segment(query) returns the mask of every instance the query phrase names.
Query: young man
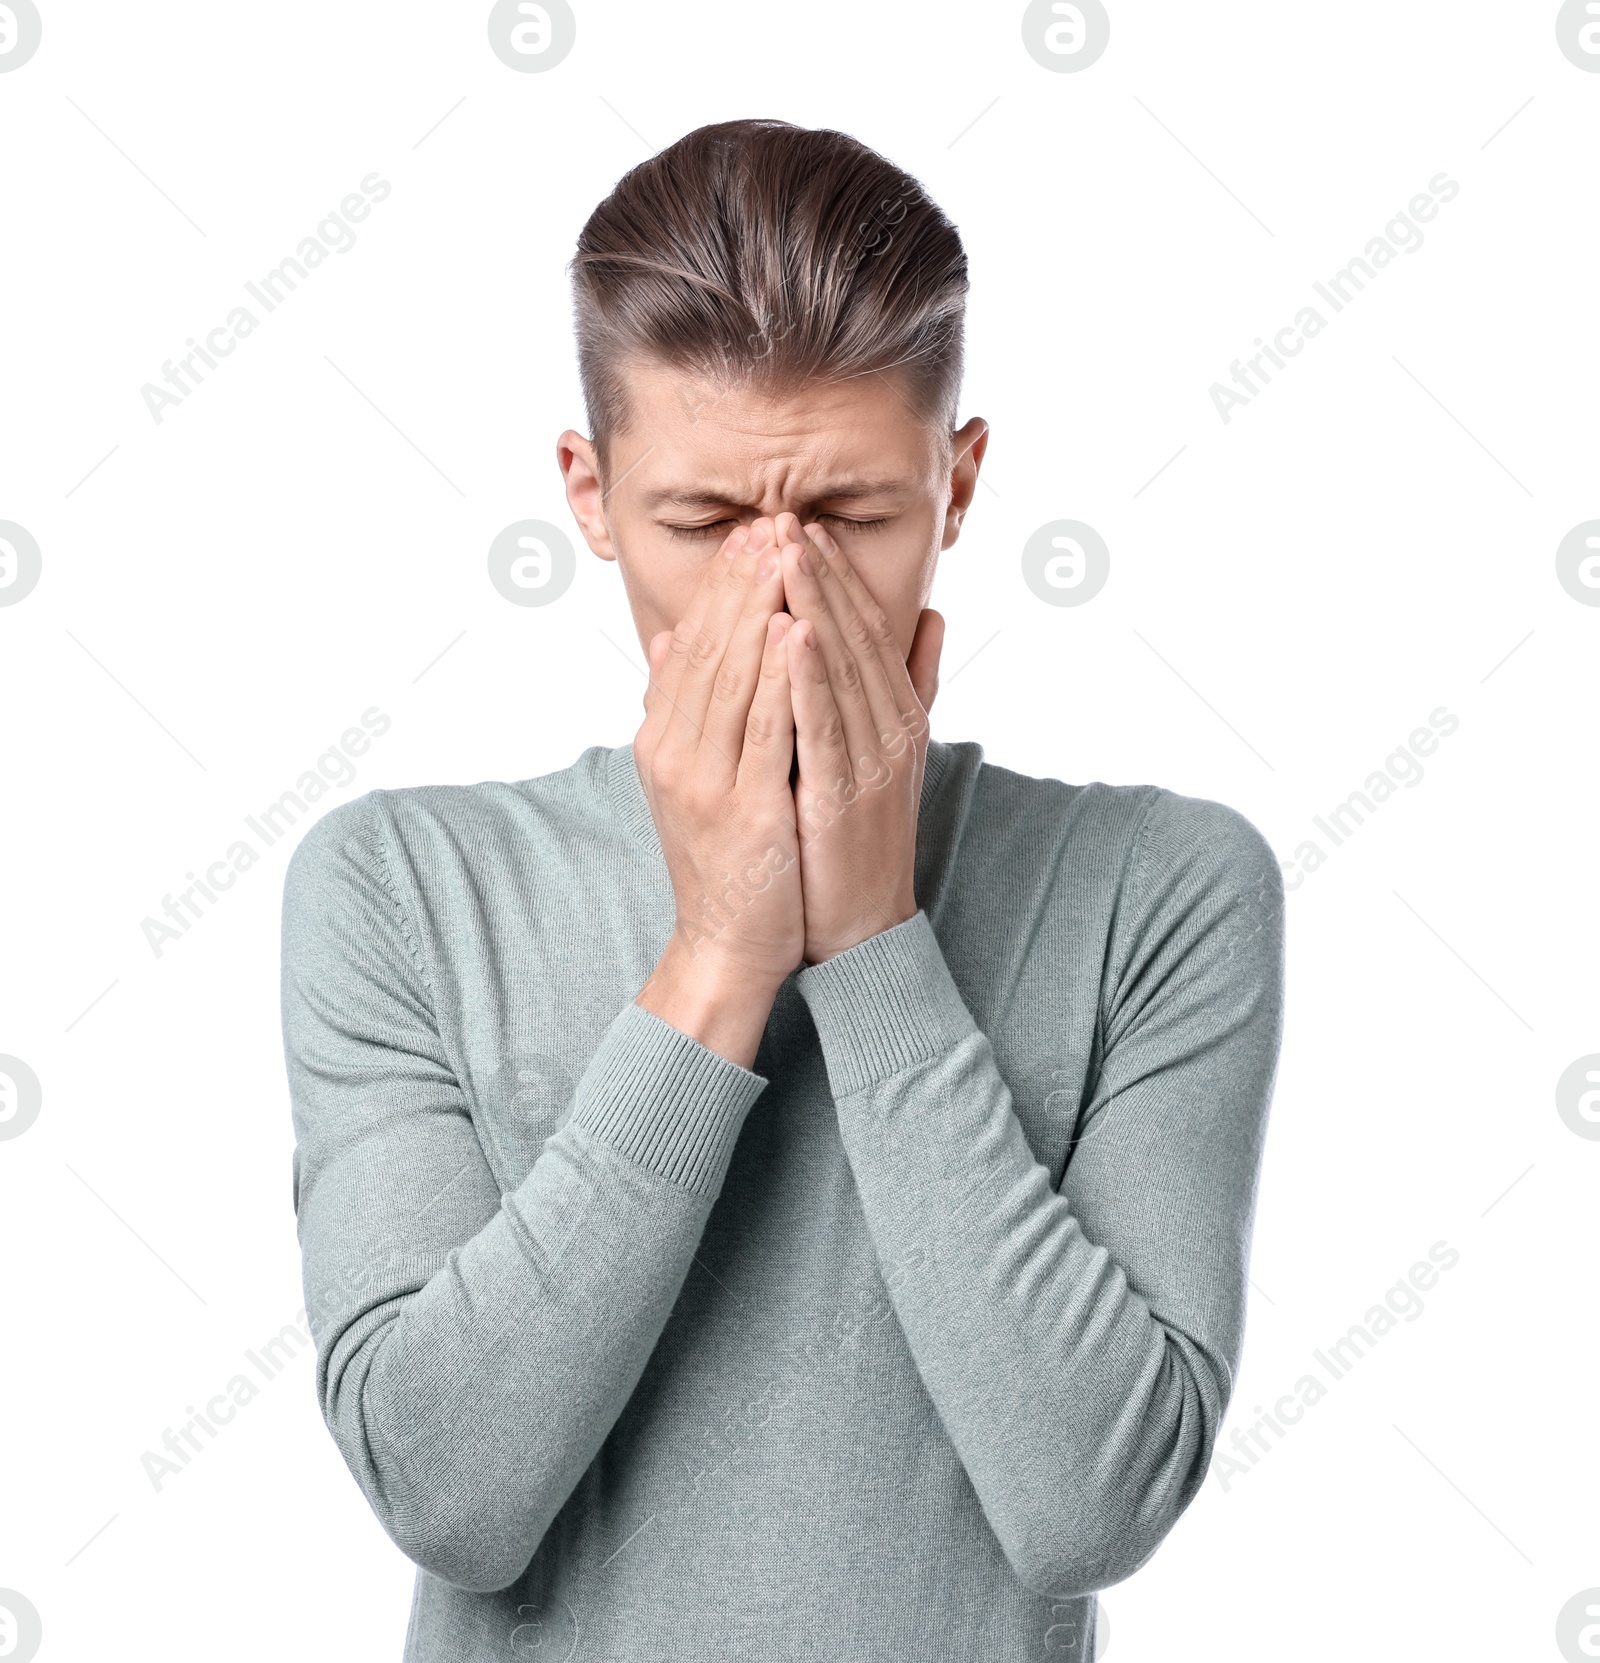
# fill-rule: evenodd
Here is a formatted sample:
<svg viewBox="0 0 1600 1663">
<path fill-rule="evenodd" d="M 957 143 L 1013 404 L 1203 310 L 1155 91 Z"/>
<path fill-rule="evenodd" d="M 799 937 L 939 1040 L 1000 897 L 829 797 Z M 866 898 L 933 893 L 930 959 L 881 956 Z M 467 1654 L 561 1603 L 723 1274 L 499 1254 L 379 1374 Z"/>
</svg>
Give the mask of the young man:
<svg viewBox="0 0 1600 1663">
<path fill-rule="evenodd" d="M 923 604 L 973 496 L 987 429 L 955 425 L 966 265 L 956 230 L 906 175 L 847 136 L 752 120 L 698 130 L 627 175 L 584 227 L 575 268 L 580 358 L 593 441 L 569 430 L 557 444 L 571 507 L 594 553 L 618 562 L 651 674 L 633 746 L 589 749 L 566 770 L 517 783 L 375 791 L 324 816 L 292 859 L 284 907 L 284 1027 L 297 1135 L 295 1196 L 322 1406 L 339 1448 L 388 1533 L 418 1567 L 407 1659 L 964 1659 L 1093 1654 L 1094 1592 L 1143 1566 L 1199 1489 L 1235 1379 L 1259 1161 L 1281 1034 L 1282 886 L 1271 848 L 1238 812 L 1151 786 L 1066 785 L 985 765 L 978 747 L 927 736 L 943 622 Z"/>
</svg>

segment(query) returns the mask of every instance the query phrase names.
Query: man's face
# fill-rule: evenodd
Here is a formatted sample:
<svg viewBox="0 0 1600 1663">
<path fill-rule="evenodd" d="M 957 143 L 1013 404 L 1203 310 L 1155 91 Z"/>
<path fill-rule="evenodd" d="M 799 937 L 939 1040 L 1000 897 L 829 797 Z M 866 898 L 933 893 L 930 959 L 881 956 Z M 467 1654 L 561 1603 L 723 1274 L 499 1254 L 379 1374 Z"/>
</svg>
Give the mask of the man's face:
<svg viewBox="0 0 1600 1663">
<path fill-rule="evenodd" d="M 777 395 L 696 382 L 658 364 L 637 362 L 628 370 L 630 429 L 613 439 L 609 484 L 602 488 L 592 441 L 569 429 L 557 443 L 571 509 L 595 555 L 618 561 L 641 644 L 679 623 L 716 549 L 736 526 L 788 510 L 806 524 L 818 519 L 835 539 L 894 627 L 902 654 L 909 651 L 920 612 L 928 601 L 938 554 L 954 542 L 973 494 L 987 438 L 986 424 L 974 417 L 950 441 L 915 416 L 895 372 L 859 377 L 838 385 L 811 384 Z"/>
</svg>

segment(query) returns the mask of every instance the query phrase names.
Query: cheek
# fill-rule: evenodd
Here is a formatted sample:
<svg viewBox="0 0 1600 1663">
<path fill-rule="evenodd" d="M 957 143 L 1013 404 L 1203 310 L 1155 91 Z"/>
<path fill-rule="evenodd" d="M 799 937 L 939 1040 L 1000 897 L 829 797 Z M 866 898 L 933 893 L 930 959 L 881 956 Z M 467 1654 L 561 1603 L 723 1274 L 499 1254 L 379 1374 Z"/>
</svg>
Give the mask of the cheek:
<svg viewBox="0 0 1600 1663">
<path fill-rule="evenodd" d="M 875 570 L 865 554 L 856 564 L 867 587 L 893 626 L 902 657 L 908 654 L 920 615 L 930 598 L 937 557 L 932 551 L 919 551 L 905 554 Z"/>
<path fill-rule="evenodd" d="M 634 540 L 618 558 L 629 602 L 637 625 L 649 635 L 675 627 L 689 609 L 702 581 L 705 560 L 686 558 L 676 550 L 664 550 L 652 547 L 647 540 Z"/>
<path fill-rule="evenodd" d="M 902 658 L 908 653 L 920 612 L 925 602 L 920 574 L 914 570 L 888 583 L 878 576 L 863 576 L 866 585 L 893 628 Z"/>
</svg>

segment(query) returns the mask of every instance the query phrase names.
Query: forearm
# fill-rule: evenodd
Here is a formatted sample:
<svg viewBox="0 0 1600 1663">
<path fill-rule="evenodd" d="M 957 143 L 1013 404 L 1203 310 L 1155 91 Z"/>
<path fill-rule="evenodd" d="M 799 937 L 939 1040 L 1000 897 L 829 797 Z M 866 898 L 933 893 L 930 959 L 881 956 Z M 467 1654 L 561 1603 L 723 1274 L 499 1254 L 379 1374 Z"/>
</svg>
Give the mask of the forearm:
<svg viewBox="0 0 1600 1663">
<path fill-rule="evenodd" d="M 910 1350 L 1018 1579 L 1040 1593 L 1069 1599 L 1125 1578 L 1155 1549 L 1195 1491 L 1209 1453 L 1208 1431 L 1221 1421 L 1220 1391 L 1201 1352 L 1159 1321 L 1106 1249 L 1091 1242 L 1031 1149 L 983 1037 L 975 1032 L 951 1050 L 839 1103 L 841 1133 L 880 1262 L 887 1266 L 925 1255 L 890 1293 Z"/>
<path fill-rule="evenodd" d="M 1161 1267 L 1135 1289 L 1121 1260 L 1086 1236 L 1068 1196 L 1057 1192 L 1031 1147 L 991 1052 L 949 975 L 924 915 L 801 977 L 829 1065 L 843 1141 L 881 1264 L 892 1265 L 920 1249 L 924 1266 L 890 1291 L 908 1345 L 1018 1579 L 1040 1593 L 1072 1597 L 1130 1575 L 1150 1555 L 1197 1490 L 1224 1407 L 1238 1289 L 1225 1243 L 1237 1234 L 1233 1218 L 1206 1217 L 1176 1185 L 1120 1212 L 1147 1266 Z M 1160 1189 L 1167 1171 L 1145 1141 L 1168 1133 L 1154 1113 L 1118 1153 Z"/>
<path fill-rule="evenodd" d="M 480 1591 L 506 1586 L 519 1575 L 626 1404 L 677 1300 L 745 1114 L 764 1083 L 630 1005 L 609 1032 L 579 1086 L 573 1116 L 549 1141 L 523 1181 L 467 1240 L 448 1220 L 462 1186 L 450 1186 L 449 1158 L 428 1161 L 446 1188 L 424 1213 L 433 1247 L 415 1246 L 392 1232 L 361 1310 L 325 1340 L 320 1371 L 324 1410 L 336 1440 L 386 1529 L 412 1559 L 442 1579 Z M 333 1236 L 347 1257 L 354 1236 L 348 1219 L 333 1220 L 330 1196 L 313 1199 L 306 1244 L 308 1282 L 331 1258 Z M 342 1172 L 345 1192 L 384 1194 L 377 1173 Z"/>
</svg>

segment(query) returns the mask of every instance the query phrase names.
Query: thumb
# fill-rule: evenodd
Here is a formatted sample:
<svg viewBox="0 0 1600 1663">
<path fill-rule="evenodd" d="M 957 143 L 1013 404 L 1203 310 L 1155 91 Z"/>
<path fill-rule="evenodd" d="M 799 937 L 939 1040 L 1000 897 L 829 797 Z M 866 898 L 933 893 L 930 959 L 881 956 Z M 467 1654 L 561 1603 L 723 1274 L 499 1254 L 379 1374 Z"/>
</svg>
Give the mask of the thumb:
<svg viewBox="0 0 1600 1663">
<path fill-rule="evenodd" d="M 647 646 L 647 658 L 648 670 L 643 701 L 646 711 L 651 712 L 654 701 L 653 696 L 658 692 L 658 681 L 666 660 L 666 656 L 672 637 L 671 630 L 663 630 L 652 636 Z"/>
</svg>

